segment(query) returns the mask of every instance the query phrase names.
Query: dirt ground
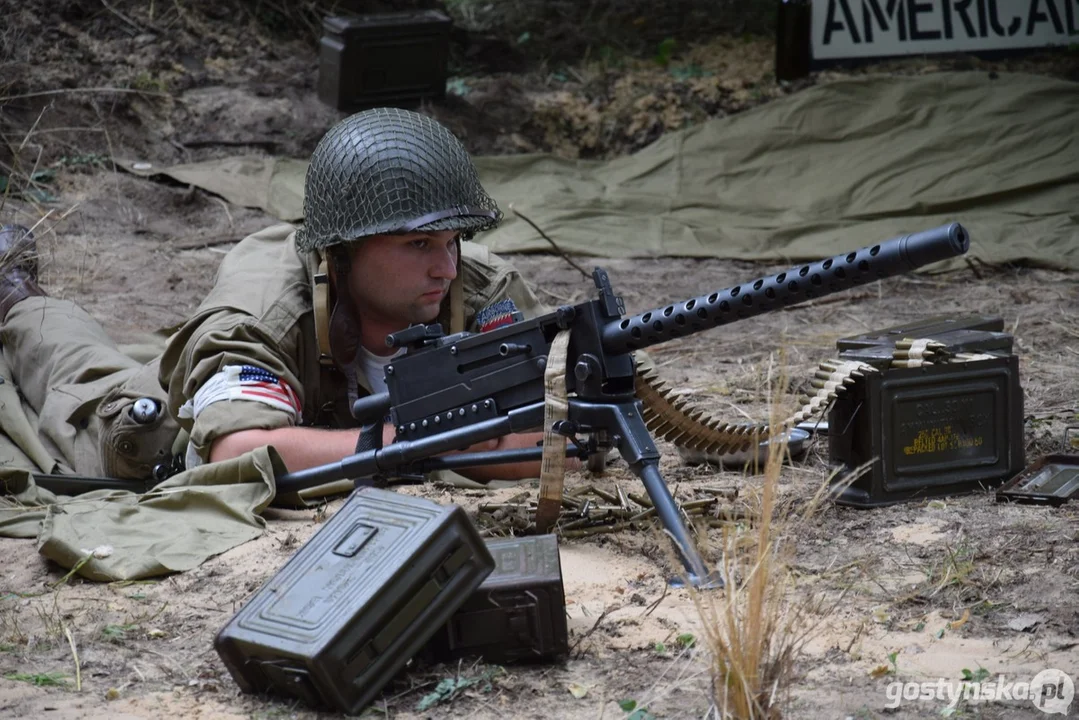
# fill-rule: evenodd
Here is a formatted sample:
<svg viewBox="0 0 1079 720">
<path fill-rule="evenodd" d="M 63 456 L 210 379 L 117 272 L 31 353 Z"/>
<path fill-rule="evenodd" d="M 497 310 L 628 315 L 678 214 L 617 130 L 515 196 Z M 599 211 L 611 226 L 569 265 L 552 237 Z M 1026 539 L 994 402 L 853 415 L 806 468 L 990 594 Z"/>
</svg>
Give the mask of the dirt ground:
<svg viewBox="0 0 1079 720">
<path fill-rule="evenodd" d="M 315 99 L 316 54 L 308 44 L 278 45 L 250 32 L 222 33 L 178 3 L 150 19 L 143 8 L 116 2 L 87 16 L 22 9 L 5 37 L 1 97 L 26 96 L 0 105 L 2 175 L 23 183 L 0 204 L 0 221 L 39 225 L 43 284 L 51 294 L 76 299 L 122 344 L 153 343 L 152 332 L 184 319 L 212 284 L 218 262 L 234 241 L 274 220 L 193 189 L 152 182 L 110 169 L 109 154 L 167 163 L 249 152 L 303 156 L 340 115 Z M 794 537 L 793 596 L 814 592 L 844 599 L 822 616 L 795 667 L 786 717 L 933 717 L 948 713 L 942 701 L 909 701 L 890 709 L 888 684 L 988 676 L 1026 682 L 1043 669 L 1079 670 L 1079 505 L 1056 509 L 998 504 L 985 492 L 864 511 L 828 505 Z M 213 650 L 213 636 L 252 593 L 341 505 L 339 500 L 320 511 L 270 511 L 267 533 L 187 573 L 142 583 L 85 584 L 37 556 L 32 540 L 0 540 L 0 717 L 107 718 L 311 718 L 327 716 L 284 700 L 242 695 Z M 367 717 L 624 717 L 623 701 L 636 701 L 636 717 L 705 717 L 712 703 L 710 658 L 702 642 L 701 618 L 688 592 L 665 587 L 673 566 L 658 535 L 629 531 L 560 541 L 572 651 L 564 663 L 498 667 L 475 663 L 413 670 L 389 687 Z M 1035 268 L 980 268 L 904 277 L 663 345 L 652 353 L 669 382 L 713 411 L 735 420 L 766 417 L 774 378 L 787 378 L 782 403 L 791 408 L 820 360 L 832 357 L 839 337 L 946 312 L 1000 315 L 1015 338 L 1025 399 L 1024 440 L 1028 459 L 1063 449 L 1064 429 L 1079 422 L 1079 283 L 1075 274 Z M 780 86 L 769 78 L 772 48 L 765 40 L 725 39 L 679 57 L 693 72 L 677 75 L 647 59 L 501 74 L 483 70 L 461 80 L 461 94 L 425 109 L 446 122 L 478 153 L 544 151 L 596 157 L 637 149 L 670 128 L 754 105 L 806 85 Z M 742 282 L 773 270 L 740 262 L 669 259 L 603 261 L 631 313 Z M 697 498 L 704 488 L 736 489 L 741 502 L 756 495 L 761 475 L 682 463 L 672 447 L 662 443 L 664 474 L 679 500 Z M 591 290 L 562 259 L 539 254 L 513 258 L 545 302 L 583 300 Z M 782 495 L 796 507 L 810 497 L 827 475 L 827 443 L 819 438 L 780 474 Z M 976 61 L 896 63 L 876 70 L 923 73 L 962 62 L 976 72 L 1022 68 L 1077 79 L 1075 60 L 1055 57 L 990 65 Z M 469 509 L 537 488 L 528 484 L 486 491 L 433 486 L 402 490 Z M 1042 717 L 1030 702 L 960 703 L 953 717 Z M 617 463 L 602 478 L 573 473 L 566 486 L 635 489 L 637 481 Z M 444 678 L 458 679 L 461 692 L 422 711 L 421 704 Z M 714 559 L 721 529 L 702 529 L 700 545 Z M 138 92 L 78 93 L 71 89 L 120 86 Z M 169 34 L 152 31 L 172 19 Z"/>
</svg>

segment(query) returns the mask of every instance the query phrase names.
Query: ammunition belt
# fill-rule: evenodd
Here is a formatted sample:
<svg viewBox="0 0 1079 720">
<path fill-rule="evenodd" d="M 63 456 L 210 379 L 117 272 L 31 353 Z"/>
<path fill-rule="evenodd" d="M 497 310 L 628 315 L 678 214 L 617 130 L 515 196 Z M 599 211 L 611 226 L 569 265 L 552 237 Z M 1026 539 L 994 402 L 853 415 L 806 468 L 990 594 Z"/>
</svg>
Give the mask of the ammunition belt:
<svg viewBox="0 0 1079 720">
<path fill-rule="evenodd" d="M 818 390 L 795 414 L 774 426 L 764 423 L 727 423 L 714 416 L 688 398 L 678 396 L 659 375 L 654 365 L 646 361 L 638 363 L 635 385 L 638 397 L 642 400 L 644 417 L 647 427 L 654 436 L 670 442 L 679 448 L 709 457 L 744 451 L 768 438 L 770 434 L 780 434 L 795 425 L 823 411 L 855 378 L 876 369 L 861 362 L 831 360 L 823 362 L 815 373 L 813 384 Z"/>
<path fill-rule="evenodd" d="M 635 383 L 636 394 L 643 404 L 642 413 L 647 427 L 654 437 L 663 439 L 680 447 L 709 454 L 723 454 L 744 450 L 759 442 L 767 426 L 755 423 L 744 423 L 732 424 L 723 422 L 685 397 L 678 397 L 660 376 L 652 363 L 642 358 L 638 362 Z"/>
<path fill-rule="evenodd" d="M 893 356 L 892 367 L 903 368 L 918 367 L 931 364 L 965 362 L 992 359 L 991 355 L 976 353 L 957 353 L 947 350 L 947 346 L 942 343 L 933 340 L 904 338 L 896 342 L 895 350 Z"/>
<path fill-rule="evenodd" d="M 864 362 L 833 359 L 822 360 L 809 382 L 816 393 L 806 399 L 799 410 L 782 422 L 772 426 L 766 423 L 726 423 L 688 398 L 677 395 L 660 376 L 653 363 L 643 356 L 639 356 L 635 381 L 636 392 L 643 405 L 642 414 L 649 430 L 655 437 L 672 443 L 678 448 L 713 457 L 743 451 L 775 434 L 779 435 L 796 425 L 822 413 L 842 393 L 867 373 L 877 372 L 876 368 Z M 943 343 L 922 339 L 902 339 L 896 343 L 891 366 L 898 368 L 918 367 L 931 364 L 965 362 L 989 359 L 993 356 L 976 353 L 956 353 L 948 351 Z"/>
<path fill-rule="evenodd" d="M 786 428 L 806 420 L 824 410 L 848 387 L 869 372 L 876 372 L 875 368 L 860 361 L 846 361 L 835 359 L 829 359 L 820 363 L 811 380 L 811 385 L 817 391 L 801 409 L 789 418 L 782 426 Z"/>
</svg>

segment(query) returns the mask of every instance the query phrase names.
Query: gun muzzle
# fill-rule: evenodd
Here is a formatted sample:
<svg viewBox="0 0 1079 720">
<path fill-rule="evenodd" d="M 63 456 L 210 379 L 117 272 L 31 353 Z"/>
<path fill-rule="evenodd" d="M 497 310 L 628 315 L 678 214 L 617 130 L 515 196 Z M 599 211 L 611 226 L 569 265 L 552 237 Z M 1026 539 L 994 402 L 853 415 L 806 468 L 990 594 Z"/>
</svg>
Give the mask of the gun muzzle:
<svg viewBox="0 0 1079 720">
<path fill-rule="evenodd" d="M 899 246 L 899 253 L 910 271 L 936 262 L 964 254 L 969 250 L 970 238 L 964 227 L 958 223 L 952 224 L 900 237 L 890 242 L 897 242 Z"/>
</svg>

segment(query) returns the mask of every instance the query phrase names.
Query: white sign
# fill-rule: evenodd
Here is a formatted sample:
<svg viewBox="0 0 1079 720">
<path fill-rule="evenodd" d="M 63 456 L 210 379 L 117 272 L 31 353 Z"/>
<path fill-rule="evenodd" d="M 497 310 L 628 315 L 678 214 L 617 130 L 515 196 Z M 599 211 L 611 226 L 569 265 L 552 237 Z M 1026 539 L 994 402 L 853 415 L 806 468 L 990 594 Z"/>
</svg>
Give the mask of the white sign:
<svg viewBox="0 0 1079 720">
<path fill-rule="evenodd" d="M 903 55 L 1002 50 L 1079 43 L 1079 0 L 813 0 L 812 5 L 812 55 L 814 60 L 899 56 Z"/>
</svg>

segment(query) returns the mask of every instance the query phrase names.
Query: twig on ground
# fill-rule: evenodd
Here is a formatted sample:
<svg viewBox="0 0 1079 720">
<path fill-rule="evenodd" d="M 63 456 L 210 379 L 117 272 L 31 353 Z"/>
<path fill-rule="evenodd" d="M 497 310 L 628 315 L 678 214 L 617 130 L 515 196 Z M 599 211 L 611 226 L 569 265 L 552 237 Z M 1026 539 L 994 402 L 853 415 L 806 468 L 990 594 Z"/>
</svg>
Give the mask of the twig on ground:
<svg viewBox="0 0 1079 720">
<path fill-rule="evenodd" d="M 55 127 L 38 129 L 32 128 L 27 134 L 27 138 L 33 135 L 37 135 L 53 133 L 68 132 L 104 132 L 103 128 L 97 127 L 83 126 L 81 127 Z"/>
<path fill-rule="evenodd" d="M 579 272 L 588 280 L 592 276 L 579 265 L 564 251 L 534 222 L 510 204 L 509 209 L 515 214 L 527 223 L 541 235 L 555 250 L 564 260 Z"/>
<path fill-rule="evenodd" d="M 151 91 L 134 88 L 102 87 L 94 87 L 92 88 L 65 88 L 41 91 L 4 96 L 0 96 L 0 103 L 37 97 L 66 94 L 87 93 L 131 93 L 151 96 L 170 97 L 170 94 L 165 92 Z"/>
<path fill-rule="evenodd" d="M 50 585 L 51 589 L 57 589 L 67 583 L 70 578 L 77 574 L 80 569 L 91 559 L 93 558 L 93 553 L 87 553 L 75 563 L 71 569 L 61 578 Z"/>
<path fill-rule="evenodd" d="M 968 258 L 964 258 L 967 265 L 971 271 L 979 281 L 984 279 L 983 275 L 980 271 L 977 266 L 971 258 L 967 257 Z"/>
<path fill-rule="evenodd" d="M 233 229 L 235 224 L 227 203 L 222 199 L 215 196 L 213 199 L 217 201 L 222 207 L 226 215 L 229 224 L 229 228 Z"/>
<path fill-rule="evenodd" d="M 604 609 L 603 612 L 598 616 L 595 622 L 590 629 L 583 634 L 570 648 L 571 653 L 594 633 L 603 621 L 611 612 L 613 608 L 609 607 Z"/>
<path fill-rule="evenodd" d="M 168 655 L 159 651 L 144 646 L 138 648 L 139 652 L 148 652 L 158 656 L 168 661 L 175 669 L 179 670 L 183 677 L 187 680 L 193 679 L 189 672 L 182 667 L 178 662 Z"/>
<path fill-rule="evenodd" d="M 854 635 L 845 650 L 845 653 L 849 654 L 853 646 L 856 642 L 860 636 L 865 626 L 865 622 L 859 623 L 859 625 Z"/>
<path fill-rule="evenodd" d="M 69 643 L 71 650 L 75 666 L 76 688 L 76 692 L 81 692 L 81 667 L 74 639 L 69 627 L 63 624 L 63 631 Z"/>
<path fill-rule="evenodd" d="M 642 613 L 643 616 L 648 616 L 652 614 L 666 597 L 669 585 L 666 581 L 663 584 L 663 591 L 660 597 L 646 608 L 645 612 Z"/>
<path fill-rule="evenodd" d="M 46 106 L 42 108 L 30 129 L 26 134 L 19 146 L 18 151 L 23 150 L 27 142 L 39 123 L 45 112 L 48 108 L 47 104 Z"/>
<path fill-rule="evenodd" d="M 154 32 L 151 30 L 144 27 L 122 13 L 118 10 L 111 6 L 107 0 L 100 0 L 103 6 L 115 15 L 140 33 Z"/>
<path fill-rule="evenodd" d="M 857 293 L 847 294 L 842 293 L 835 295 L 805 302 L 799 304 L 798 308 L 802 310 L 836 303 L 851 303 L 861 300 L 871 299 L 875 296 L 869 292 L 861 292 Z"/>
<path fill-rule="evenodd" d="M 573 302 L 572 298 L 561 295 L 540 286 L 533 286 L 532 289 L 550 296 L 555 299 L 568 304 Z"/>
</svg>

